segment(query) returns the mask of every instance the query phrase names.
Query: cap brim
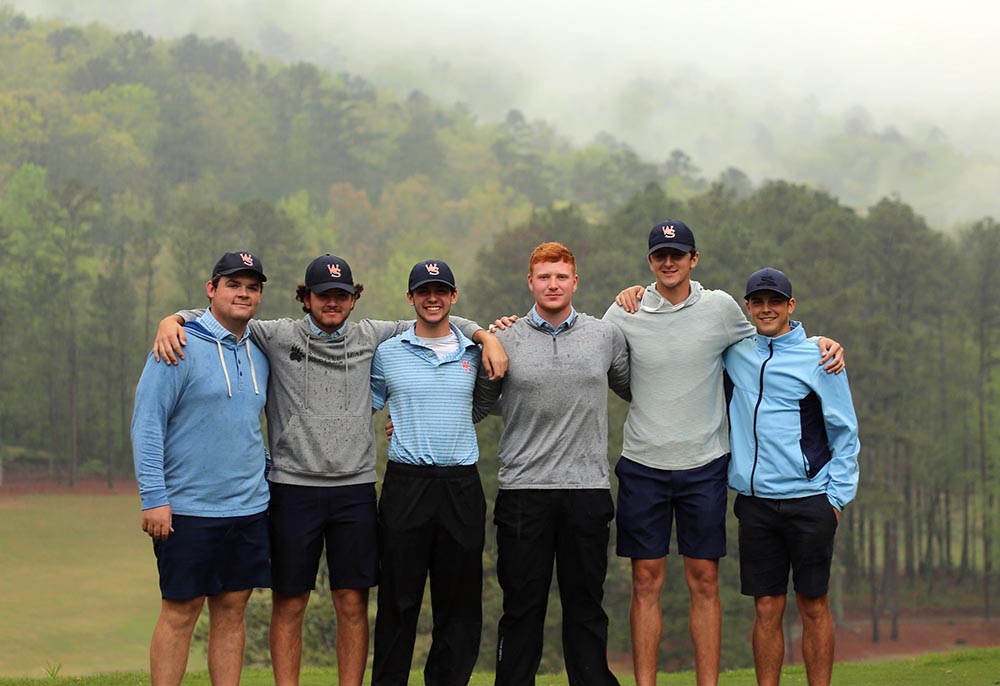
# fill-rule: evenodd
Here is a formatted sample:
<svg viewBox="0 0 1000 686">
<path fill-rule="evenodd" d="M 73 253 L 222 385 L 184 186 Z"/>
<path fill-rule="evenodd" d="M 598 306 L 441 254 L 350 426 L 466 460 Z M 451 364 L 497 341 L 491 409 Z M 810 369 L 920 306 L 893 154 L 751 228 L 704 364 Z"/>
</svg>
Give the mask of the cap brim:
<svg viewBox="0 0 1000 686">
<path fill-rule="evenodd" d="M 412 292 L 412 291 L 421 286 L 431 283 L 439 283 L 443 284 L 447 286 L 453 290 L 457 290 L 456 285 L 444 280 L 440 279 L 426 279 L 410 285 L 408 290 Z"/>
<path fill-rule="evenodd" d="M 261 282 L 266 282 L 267 278 L 262 271 L 256 269 L 244 267 L 241 267 L 218 272 L 219 275 L 228 276 L 236 273 L 245 272 L 253 274 L 257 276 Z"/>
<path fill-rule="evenodd" d="M 333 289 L 339 289 L 347 292 L 351 294 L 355 294 L 355 289 L 354 285 L 340 282 L 324 282 L 310 287 L 310 291 L 316 294 L 323 293 Z"/>
<path fill-rule="evenodd" d="M 751 295 L 755 294 L 755 293 L 767 291 L 771 292 L 776 293 L 790 300 L 792 296 L 776 288 L 770 287 L 762 287 L 747 292 L 744 296 L 744 300 L 749 299 Z"/>
<path fill-rule="evenodd" d="M 647 255 L 648 256 L 659 250 L 667 248 L 682 252 L 689 253 L 693 251 L 695 247 L 686 244 L 670 242 L 671 243 L 661 243 L 649 248 Z"/>
</svg>

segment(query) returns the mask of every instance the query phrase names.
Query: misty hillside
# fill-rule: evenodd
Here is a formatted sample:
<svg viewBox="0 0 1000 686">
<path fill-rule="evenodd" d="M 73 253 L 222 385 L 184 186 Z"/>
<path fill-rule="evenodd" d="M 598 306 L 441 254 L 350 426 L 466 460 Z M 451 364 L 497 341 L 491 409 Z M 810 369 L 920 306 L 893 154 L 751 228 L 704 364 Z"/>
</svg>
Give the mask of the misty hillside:
<svg viewBox="0 0 1000 686">
<path fill-rule="evenodd" d="M 335 74 L 350 73 L 403 99 L 418 90 L 447 108 L 457 104 L 480 120 L 499 125 L 515 109 L 531 122 L 548 121 L 548 126 L 578 145 L 609 138 L 628 145 L 648 164 L 663 165 L 677 149 L 689 157 L 689 169 L 710 180 L 735 167 L 757 184 L 769 179 L 786 179 L 826 190 L 851 206 L 863 209 L 886 195 L 898 195 L 939 227 L 1000 213 L 1000 139 L 993 125 L 994 96 L 972 86 L 983 69 L 975 58 L 988 59 L 977 24 L 989 18 L 958 6 L 934 12 L 933 20 L 952 33 L 937 34 L 925 51 L 909 14 L 864 12 L 851 6 L 815 25 L 798 13 L 763 5 L 749 26 L 758 39 L 740 55 L 743 13 L 735 9 L 710 20 L 694 10 L 680 14 L 670 2 L 657 11 L 634 3 L 621 4 L 616 17 L 604 17 L 591 5 L 541 7 L 532 13 L 516 1 L 503 11 L 473 3 L 459 13 L 438 2 L 396 3 L 389 22 L 384 2 L 365 7 L 298 0 L 276 7 L 248 0 L 220 4 L 179 0 L 169 10 L 116 0 L 19 0 L 15 6 L 42 16 L 65 16 L 84 24 L 96 20 L 125 31 L 139 29 L 154 37 L 179 38 L 189 33 L 233 39 L 265 56 L 288 62 L 307 61 Z M 642 19 L 666 16 L 685 32 L 649 27 L 657 41 L 645 40 Z M 842 37 L 847 39 L 831 65 L 822 59 Z M 776 44 L 797 33 L 796 54 Z M 962 70 L 954 68 L 955 57 L 963 55 Z M 706 44 L 695 39 L 704 32 L 712 39 Z"/>
</svg>

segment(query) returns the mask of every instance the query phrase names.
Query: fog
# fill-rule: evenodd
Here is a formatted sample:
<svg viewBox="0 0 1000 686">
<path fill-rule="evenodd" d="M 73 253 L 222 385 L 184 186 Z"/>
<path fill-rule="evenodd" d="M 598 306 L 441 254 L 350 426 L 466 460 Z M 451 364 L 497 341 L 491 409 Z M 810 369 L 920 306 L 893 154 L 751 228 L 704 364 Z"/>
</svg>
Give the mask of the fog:
<svg viewBox="0 0 1000 686">
<path fill-rule="evenodd" d="M 854 125 L 878 135 L 900 136 L 919 148 L 943 146 L 960 158 L 959 173 L 935 180 L 933 198 L 905 178 L 905 169 L 889 170 L 868 190 L 875 195 L 897 192 L 934 221 L 945 223 L 999 214 L 1000 152 L 1000 90 L 995 86 L 1000 49 L 995 33 L 999 11 L 993 3 L 958 0 L 947 3 L 919 0 L 847 1 L 834 4 L 785 1 L 687 3 L 674 0 L 577 0 L 573 2 L 404 0 L 326 0 L 172 0 L 15 0 L 13 5 L 30 16 L 59 16 L 80 24 L 96 20 L 119 30 L 138 28 L 159 38 L 194 33 L 232 39 L 253 50 L 284 59 L 313 61 L 335 72 L 350 72 L 405 94 L 418 87 L 447 105 L 461 101 L 486 121 L 500 120 L 510 108 L 520 109 L 530 120 L 545 119 L 579 144 L 604 131 L 633 146 L 648 160 L 665 160 L 673 149 L 684 149 L 709 179 L 730 165 L 744 170 L 755 180 L 780 177 L 839 189 L 801 159 L 812 147 Z"/>
</svg>

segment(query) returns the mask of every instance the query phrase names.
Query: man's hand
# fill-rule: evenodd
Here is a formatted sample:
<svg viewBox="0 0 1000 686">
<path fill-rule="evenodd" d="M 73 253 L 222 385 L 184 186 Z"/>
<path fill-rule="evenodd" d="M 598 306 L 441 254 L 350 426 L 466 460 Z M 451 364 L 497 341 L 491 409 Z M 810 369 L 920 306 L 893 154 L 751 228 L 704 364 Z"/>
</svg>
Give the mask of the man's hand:
<svg viewBox="0 0 1000 686">
<path fill-rule="evenodd" d="M 838 524 L 841 517 L 841 510 L 835 507 L 833 507 L 835 514 L 836 520 Z"/>
<path fill-rule="evenodd" d="M 186 344 L 186 334 L 183 327 L 183 320 L 178 315 L 171 315 L 160 321 L 153 347 L 153 357 L 158 362 L 163 361 L 168 365 L 178 365 L 178 358 L 184 359 L 183 348 Z"/>
<path fill-rule="evenodd" d="M 142 512 L 142 530 L 146 533 L 154 540 L 166 540 L 169 534 L 173 532 L 172 523 L 172 511 L 169 505 L 162 506 L 148 509 Z"/>
<path fill-rule="evenodd" d="M 844 359 L 844 350 L 840 343 L 832 339 L 824 337 L 818 337 L 817 344 L 819 345 L 821 353 L 820 365 L 826 363 L 824 368 L 827 373 L 839 374 L 846 366 Z"/>
<path fill-rule="evenodd" d="M 493 334 L 484 331 L 480 331 L 481 336 L 479 342 L 482 346 L 482 363 L 489 376 L 489 380 L 494 381 L 501 379 L 505 375 L 508 365 L 508 358 L 500 343 Z"/>
<path fill-rule="evenodd" d="M 489 332 L 492 333 L 498 330 L 505 330 L 513 325 L 513 323 L 517 321 L 519 317 L 514 314 L 504 316 L 496 320 L 489 328 Z"/>
<path fill-rule="evenodd" d="M 394 427 L 392 422 L 391 415 L 387 415 L 387 421 L 385 427 L 385 431 L 387 440 L 391 440 L 392 434 L 393 436 Z"/>
<path fill-rule="evenodd" d="M 615 302 L 628 313 L 635 313 L 638 309 L 642 296 L 645 291 L 645 287 L 640 285 L 636 285 L 623 290 L 615 297 Z"/>
</svg>

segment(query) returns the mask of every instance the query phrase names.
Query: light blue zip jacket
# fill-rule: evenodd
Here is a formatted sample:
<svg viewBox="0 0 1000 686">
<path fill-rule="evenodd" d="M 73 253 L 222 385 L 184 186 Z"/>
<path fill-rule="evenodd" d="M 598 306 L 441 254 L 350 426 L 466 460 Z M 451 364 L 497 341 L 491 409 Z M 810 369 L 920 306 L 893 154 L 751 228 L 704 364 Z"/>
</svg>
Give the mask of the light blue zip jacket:
<svg viewBox="0 0 1000 686">
<path fill-rule="evenodd" d="M 757 335 L 730 346 L 724 354 L 725 369 L 733 385 L 729 406 L 732 456 L 729 468 L 729 486 L 741 494 L 774 499 L 788 499 L 825 494 L 834 507 L 841 509 L 855 497 L 859 478 L 858 457 L 860 447 L 857 422 L 846 373 L 828 374 L 819 363 L 820 353 L 814 341 L 807 340 L 802 324 L 792 321 L 792 331 L 774 338 Z"/>
<path fill-rule="evenodd" d="M 254 514 L 267 508 L 269 497 L 265 474 L 265 451 L 259 419 L 265 404 L 269 369 L 268 360 L 245 334 L 239 341 L 207 312 L 199 320 L 185 325 L 188 341 L 184 363 L 174 366 L 158 363 L 150 355 L 138 384 L 131 428 L 135 471 L 144 510 L 169 504 L 174 514 L 210 517 L 228 517 Z"/>
</svg>

